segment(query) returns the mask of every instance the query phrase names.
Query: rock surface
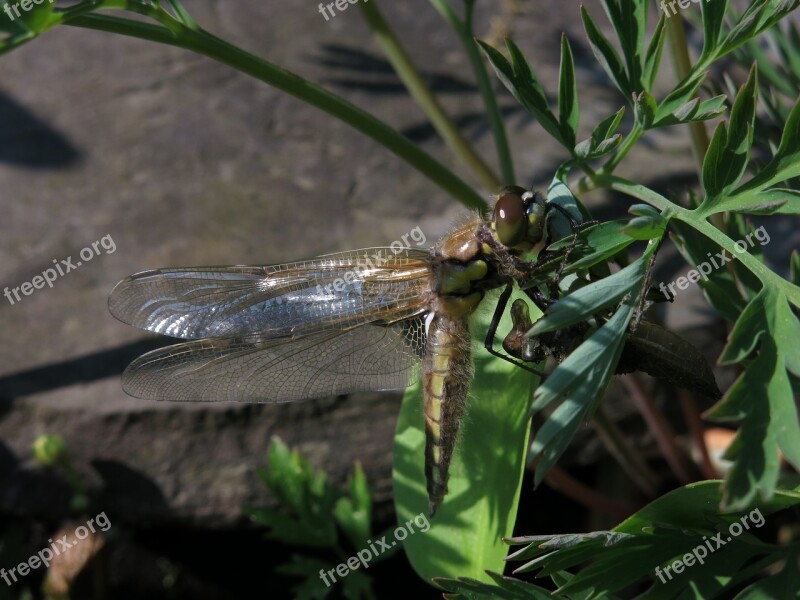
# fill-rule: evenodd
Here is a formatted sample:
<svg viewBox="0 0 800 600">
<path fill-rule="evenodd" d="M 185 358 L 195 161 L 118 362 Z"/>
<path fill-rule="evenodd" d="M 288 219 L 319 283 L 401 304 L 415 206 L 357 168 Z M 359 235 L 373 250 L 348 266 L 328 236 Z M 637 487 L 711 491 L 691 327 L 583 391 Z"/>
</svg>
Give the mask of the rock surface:
<svg viewBox="0 0 800 600">
<path fill-rule="evenodd" d="M 164 266 L 276 263 L 344 249 L 387 244 L 419 225 L 431 244 L 462 209 L 440 190 L 378 144 L 299 101 L 213 61 L 182 50 L 99 32 L 61 26 L 0 60 L 0 186 L 3 208 L 0 230 L 0 286 L 15 288 L 53 265 L 108 235 L 113 242 L 78 268 L 13 305 L 0 297 L 0 510 L 30 516 L 64 516 L 68 492 L 64 484 L 33 463 L 29 450 L 36 435 L 55 432 L 64 436 L 80 473 L 98 493 L 98 502 L 118 519 L 230 524 L 241 518 L 242 505 L 270 502 L 256 475 L 271 436 L 278 435 L 343 484 L 356 459 L 362 461 L 380 504 L 391 499 L 391 447 L 400 394 L 370 394 L 291 405 L 180 405 L 128 399 L 118 384 L 122 368 L 152 342 L 140 332 L 115 321 L 105 308 L 108 294 L 119 279 L 141 270 Z M 223 38 L 336 91 L 401 130 L 474 184 L 428 127 L 424 117 L 404 93 L 354 7 L 326 22 L 312 2 L 234 2 L 186 1 L 199 23 Z M 477 33 L 497 40 L 510 33 L 534 63 L 551 95 L 556 91 L 560 31 L 569 33 L 578 64 L 583 131 L 622 105 L 587 48 L 575 0 L 559 4 L 498 2 L 499 16 L 478 15 Z M 457 40 L 426 1 L 386 5 L 387 16 L 449 111 L 487 158 L 495 152 L 468 66 Z M 520 183 L 546 186 L 565 153 L 504 94 Z M 694 173 L 685 129 L 658 132 L 620 170 L 653 178 L 692 178 Z M 602 206 L 609 198 L 597 195 L 588 199 L 602 218 L 621 210 Z"/>
</svg>

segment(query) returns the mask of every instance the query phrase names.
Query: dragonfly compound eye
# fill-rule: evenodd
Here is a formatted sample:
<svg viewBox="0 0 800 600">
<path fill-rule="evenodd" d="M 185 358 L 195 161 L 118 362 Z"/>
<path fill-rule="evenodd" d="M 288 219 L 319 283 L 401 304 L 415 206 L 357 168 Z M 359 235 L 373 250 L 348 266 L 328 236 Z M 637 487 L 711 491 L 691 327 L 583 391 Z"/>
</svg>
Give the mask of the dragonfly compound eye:
<svg viewBox="0 0 800 600">
<path fill-rule="evenodd" d="M 525 240 L 527 228 L 526 206 L 522 196 L 523 190 L 514 188 L 505 188 L 496 202 L 494 213 L 494 222 L 498 240 L 505 246 L 515 246 Z"/>
</svg>

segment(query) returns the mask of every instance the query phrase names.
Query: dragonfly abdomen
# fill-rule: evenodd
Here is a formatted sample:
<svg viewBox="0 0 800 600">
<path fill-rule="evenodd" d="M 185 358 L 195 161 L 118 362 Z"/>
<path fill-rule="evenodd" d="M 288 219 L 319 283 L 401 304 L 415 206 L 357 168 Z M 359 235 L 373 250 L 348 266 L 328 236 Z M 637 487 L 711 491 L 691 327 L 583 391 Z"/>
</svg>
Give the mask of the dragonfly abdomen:
<svg viewBox="0 0 800 600">
<path fill-rule="evenodd" d="M 426 441 L 425 460 L 425 471 L 429 501 L 429 514 L 433 515 L 447 493 L 449 467 L 463 416 L 470 383 L 472 377 L 471 342 L 466 319 L 434 313 L 429 323 L 426 349 L 423 361 L 423 380 Z"/>
</svg>

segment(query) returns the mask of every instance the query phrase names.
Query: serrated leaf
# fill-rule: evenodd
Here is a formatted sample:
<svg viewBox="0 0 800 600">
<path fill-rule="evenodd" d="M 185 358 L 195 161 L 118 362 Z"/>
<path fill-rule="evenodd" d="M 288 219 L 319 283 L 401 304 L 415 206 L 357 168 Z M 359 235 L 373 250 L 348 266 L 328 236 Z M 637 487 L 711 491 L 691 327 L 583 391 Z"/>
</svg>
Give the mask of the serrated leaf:
<svg viewBox="0 0 800 600">
<path fill-rule="evenodd" d="M 765 286 L 747 306 L 734 327 L 720 359 L 721 364 L 740 362 L 757 350 L 758 354 L 746 367 L 720 402 L 707 412 L 708 418 L 721 421 L 742 421 L 736 440 L 728 454 L 736 459 L 725 485 L 725 502 L 734 507 L 747 506 L 758 492 L 764 497 L 769 497 L 775 486 L 778 474 L 778 448 L 782 451 L 787 460 L 796 466 L 800 463 L 800 425 L 788 371 L 796 375 L 800 370 L 800 356 L 796 349 L 796 341 L 800 335 L 800 321 L 792 311 L 785 295 L 769 286 Z"/>
<path fill-rule="evenodd" d="M 717 481 L 704 481 L 671 491 L 642 509 L 609 532 L 551 536 L 523 536 L 508 541 L 513 544 L 529 544 L 510 556 L 510 560 L 530 561 L 514 572 L 537 570 L 539 577 L 572 568 L 579 569 L 573 574 L 563 578 L 557 593 L 566 594 L 590 593 L 590 597 L 606 597 L 618 590 L 623 590 L 644 579 L 655 580 L 650 589 L 637 596 L 637 600 L 685 597 L 697 598 L 729 597 L 724 592 L 737 589 L 743 583 L 785 557 L 789 549 L 762 543 L 752 533 L 766 522 L 766 517 L 783 508 L 800 505 L 800 494 L 795 490 L 781 489 L 768 501 L 759 501 L 755 509 L 724 515 L 720 510 L 720 489 Z M 681 574 L 663 568 L 712 539 L 717 532 L 726 532 L 733 522 L 740 524 L 736 540 L 722 538 L 723 547 L 707 553 L 696 552 L 704 560 L 703 565 L 686 563 Z M 568 540 L 567 544 L 558 544 L 559 539 Z"/>
</svg>

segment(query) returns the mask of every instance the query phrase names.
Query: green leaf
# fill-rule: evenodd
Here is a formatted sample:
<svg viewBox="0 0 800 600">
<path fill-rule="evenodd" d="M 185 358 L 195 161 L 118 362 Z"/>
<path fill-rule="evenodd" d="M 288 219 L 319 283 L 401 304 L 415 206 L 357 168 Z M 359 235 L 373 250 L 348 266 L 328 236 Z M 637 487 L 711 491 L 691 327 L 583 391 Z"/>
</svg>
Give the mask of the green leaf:
<svg viewBox="0 0 800 600">
<path fill-rule="evenodd" d="M 770 501 L 761 501 L 750 511 L 724 514 L 719 511 L 720 490 L 718 481 L 703 481 L 671 491 L 637 512 L 612 530 L 578 534 L 522 536 L 506 540 L 511 544 L 524 546 L 510 556 L 509 560 L 528 561 L 514 573 L 539 570 L 538 577 L 570 568 L 580 568 L 557 589 L 558 594 L 591 593 L 591 597 L 601 598 L 638 583 L 643 579 L 654 581 L 650 589 L 637 596 L 638 600 L 662 598 L 702 598 L 731 597 L 724 592 L 735 589 L 774 563 L 779 563 L 792 553 L 789 549 L 762 543 L 754 535 L 775 511 L 800 504 L 800 496 L 795 489 L 779 489 Z M 681 560 L 696 549 L 695 560 L 687 561 L 680 574 L 663 569 L 677 559 Z M 737 533 L 729 538 L 721 538 L 722 546 L 702 554 L 701 549 L 718 534 Z M 703 561 L 702 566 L 697 559 L 698 555 Z"/>
<path fill-rule="evenodd" d="M 646 26 L 648 4 L 644 2 L 632 2 L 628 0 L 604 0 L 603 5 L 607 15 L 617 35 L 627 67 L 627 78 L 630 83 L 632 92 L 637 92 L 643 89 L 641 85 L 642 60 L 641 53 L 644 46 L 644 37 Z"/>
<path fill-rule="evenodd" d="M 450 468 L 449 492 L 430 523 L 430 530 L 406 537 L 403 546 L 414 569 L 422 578 L 463 576 L 489 582 L 485 569 L 502 571 L 507 548 L 500 540 L 512 532 L 525 462 L 529 424 L 529 404 L 536 378 L 523 370 L 481 351 L 475 354 L 476 371 L 471 388 L 466 417 Z M 428 505 L 423 464 L 425 438 L 423 426 L 421 386 L 417 384 L 406 392 L 399 417 L 394 445 L 394 479 L 395 501 L 399 524 L 427 512 Z M 496 295 L 487 296 L 472 325 L 473 336 L 482 341 L 485 336 Z M 502 320 L 498 331 L 502 334 L 513 327 L 507 313 Z"/>
<path fill-rule="evenodd" d="M 574 147 L 579 123 L 579 111 L 578 92 L 573 55 L 566 34 L 562 34 L 561 41 L 561 56 L 558 105 L 559 111 L 559 121 L 563 138 L 570 148 Z"/>
<path fill-rule="evenodd" d="M 574 153 L 577 157 L 585 160 L 589 160 L 600 157 L 610 152 L 618 146 L 622 138 L 620 134 L 614 134 L 624 115 L 625 107 L 622 107 L 618 112 L 608 117 L 599 123 L 593 131 L 591 137 L 578 143 L 575 148 Z"/>
<path fill-rule="evenodd" d="M 706 197 L 700 208 L 701 211 L 707 211 L 728 194 L 740 180 L 746 170 L 753 141 L 753 132 L 756 110 L 758 83 L 757 70 L 754 66 L 747 81 L 736 97 L 731 113 L 729 126 L 726 131 L 725 124 L 720 124 L 715 132 L 703 163 L 703 184 Z"/>
<path fill-rule="evenodd" d="M 673 235 L 673 239 L 686 261 L 696 269 L 703 264 L 713 267 L 706 277 L 697 282 L 702 288 L 710 304 L 724 316 L 729 322 L 734 322 L 738 319 L 745 307 L 745 301 L 730 271 L 722 265 L 717 264 L 723 260 L 717 256 L 721 248 L 693 229 L 678 221 L 672 221 L 671 226 L 672 230 L 679 235 Z"/>
<path fill-rule="evenodd" d="M 342 594 L 345 599 L 350 600 L 361 600 L 365 598 L 373 597 L 371 579 L 365 573 L 357 572 L 350 572 L 347 576 L 341 580 L 342 584 Z"/>
<path fill-rule="evenodd" d="M 527 334 L 530 337 L 558 330 L 586 320 L 601 310 L 608 307 L 619 303 L 624 296 L 632 292 L 643 279 L 644 275 L 644 262 L 641 258 L 620 271 L 580 289 L 557 302 L 547 309 L 544 314 Z"/>
<path fill-rule="evenodd" d="M 675 124 L 703 121 L 715 118 L 725 112 L 727 99 L 726 95 L 720 95 L 701 102 L 697 96 L 680 106 L 670 114 L 664 116 L 657 120 L 653 125 L 654 128 L 676 125 Z"/>
<path fill-rule="evenodd" d="M 358 463 L 350 483 L 350 498 L 340 498 L 334 507 L 333 514 L 337 523 L 348 538 L 354 549 L 359 549 L 368 545 L 371 534 L 372 501 L 363 470 Z"/>
<path fill-rule="evenodd" d="M 335 524 L 331 517 L 334 505 L 341 494 L 336 490 L 327 484 L 324 472 L 314 470 L 306 460 L 297 452 L 292 452 L 278 437 L 273 437 L 268 452 L 267 460 L 269 469 L 257 473 L 286 510 L 280 511 L 264 508 L 250 508 L 246 511 L 255 520 L 270 529 L 269 535 L 287 543 L 302 544 L 314 546 L 334 546 L 337 539 Z"/>
<path fill-rule="evenodd" d="M 760 293 L 748 304 L 735 325 L 720 359 L 721 364 L 731 364 L 744 361 L 757 350 L 759 354 L 748 365 L 720 402 L 710 409 L 706 416 L 710 419 L 720 421 L 742 421 L 737 437 L 728 454 L 735 461 L 725 485 L 725 503 L 735 508 L 747 506 L 759 492 L 762 498 L 770 497 L 776 485 L 779 470 L 778 449 L 782 451 L 787 460 L 797 468 L 800 463 L 800 427 L 789 372 L 797 376 L 800 371 L 800 355 L 796 348 L 796 341 L 800 335 L 800 321 L 792 310 L 785 295 L 770 286 L 764 286 Z"/>
<path fill-rule="evenodd" d="M 674 119 L 674 113 L 687 103 L 694 99 L 703 80 L 703 77 L 694 77 L 688 79 L 682 84 L 666 96 L 658 105 L 656 112 L 653 127 L 660 127 L 662 122 Z"/>
<path fill-rule="evenodd" d="M 571 150 L 574 144 L 569 145 L 563 137 L 559 123 L 551 111 L 543 89 L 530 66 L 519 49 L 509 38 L 506 42 L 511 59 L 511 63 L 498 51 L 489 45 L 479 40 L 477 42 L 483 50 L 501 82 L 521 105 L 536 118 L 545 130 L 555 139 Z"/>
<path fill-rule="evenodd" d="M 661 59 L 666 38 L 666 28 L 665 30 L 666 18 L 661 15 L 655 29 L 646 53 L 642 73 L 642 83 L 644 90 L 651 91 L 656 79 L 659 69 Z"/>
<path fill-rule="evenodd" d="M 9 21 L 33 34 L 38 34 L 59 23 L 61 19 L 60 16 L 53 14 L 56 5 L 51 1 L 45 0 L 40 0 L 37 4 L 30 0 L 29 9 L 25 10 L 17 0 L 0 0 L 0 21 Z M 5 6 L 10 6 L 6 10 Z M 18 11 L 20 16 L 16 16 Z"/>
<path fill-rule="evenodd" d="M 701 13 L 704 36 L 703 39 L 703 49 L 701 54 L 701 58 L 711 56 L 716 52 L 725 17 L 728 11 L 728 0 L 716 0 L 713 2 L 701 2 Z"/>
<path fill-rule="evenodd" d="M 537 486 L 551 467 L 560 458 L 580 426 L 592 413 L 601 399 L 617 365 L 621 353 L 626 331 L 636 305 L 635 292 L 603 326 L 598 329 L 563 361 L 535 391 L 532 411 L 539 411 L 561 398 L 565 398 L 536 433 L 531 446 L 531 459 L 539 458 L 535 471 L 534 481 Z"/>
<path fill-rule="evenodd" d="M 328 570 L 330 565 L 316 558 L 296 555 L 292 555 L 290 562 L 275 567 L 275 572 L 279 574 L 302 577 L 304 581 L 292 588 L 293 596 L 296 600 L 321 600 L 329 596 L 333 588 L 324 584 L 320 579 L 320 570 Z"/>
<path fill-rule="evenodd" d="M 655 121 L 656 112 L 658 107 L 655 100 L 651 94 L 647 91 L 643 91 L 634 97 L 634 119 L 644 130 L 649 129 Z"/>
<path fill-rule="evenodd" d="M 667 222 L 660 214 L 648 205 L 637 205 L 650 210 L 647 215 L 638 216 L 630 221 L 623 229 L 624 233 L 637 240 L 649 240 L 661 238 L 666 230 Z"/>
<path fill-rule="evenodd" d="M 437 578 L 434 582 L 448 593 L 446 597 L 453 600 L 552 600 L 552 596 L 549 590 L 531 584 L 520 580 L 502 576 L 496 573 L 490 572 L 489 575 L 494 583 L 488 583 L 465 577 L 460 577 L 456 579 L 449 579 Z"/>
<path fill-rule="evenodd" d="M 633 90 L 621 61 L 616 51 L 610 43 L 603 35 L 582 4 L 580 9 L 582 21 L 594 55 L 598 61 L 629 103 L 630 103 Z"/>
</svg>

